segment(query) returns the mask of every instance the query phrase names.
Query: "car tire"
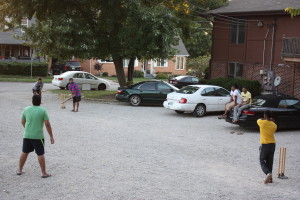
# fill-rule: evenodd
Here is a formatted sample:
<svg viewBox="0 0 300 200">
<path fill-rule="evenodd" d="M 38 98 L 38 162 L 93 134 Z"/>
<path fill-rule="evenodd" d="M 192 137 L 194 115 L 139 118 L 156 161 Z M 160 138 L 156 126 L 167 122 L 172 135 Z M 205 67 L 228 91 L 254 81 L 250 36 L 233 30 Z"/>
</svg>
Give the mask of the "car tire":
<svg viewBox="0 0 300 200">
<path fill-rule="evenodd" d="M 98 85 L 98 90 L 106 90 L 106 85 L 102 83 Z"/>
<path fill-rule="evenodd" d="M 64 90 L 66 88 L 64 87 L 58 87 L 62 90 Z"/>
<path fill-rule="evenodd" d="M 206 108 L 204 104 L 198 104 L 195 108 L 193 112 L 193 115 L 196 117 L 203 117 L 206 113 Z"/>
<path fill-rule="evenodd" d="M 183 111 L 176 110 L 174 111 L 178 114 L 183 114 L 185 112 Z"/>
<path fill-rule="evenodd" d="M 138 95 L 132 95 L 131 97 L 130 95 L 129 101 L 132 106 L 139 106 L 141 103 L 141 97 Z"/>
</svg>

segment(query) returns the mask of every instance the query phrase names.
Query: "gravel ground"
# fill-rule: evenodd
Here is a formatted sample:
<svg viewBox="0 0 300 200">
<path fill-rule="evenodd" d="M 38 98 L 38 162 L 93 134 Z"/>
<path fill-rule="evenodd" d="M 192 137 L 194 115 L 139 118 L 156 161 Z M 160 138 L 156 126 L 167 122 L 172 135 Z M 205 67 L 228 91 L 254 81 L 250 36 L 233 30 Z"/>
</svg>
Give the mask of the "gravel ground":
<svg viewBox="0 0 300 200">
<path fill-rule="evenodd" d="M 52 146 L 46 133 L 46 154 L 47 168 L 52 177 L 45 179 L 40 179 L 40 171 L 35 153 L 30 154 L 24 169 L 26 173 L 21 176 L 15 175 L 21 150 L 23 129 L 20 123 L 20 116 L 23 108 L 31 104 L 31 84 L 25 83 L 8 83 L 0 82 L 0 90 L 1 123 L 0 130 L 0 199 L 36 199 L 40 200 L 57 199 L 109 199 L 152 199 L 156 200 L 163 199 L 244 199 L 300 199 L 300 131 L 281 131 L 276 134 L 277 146 L 274 167 L 276 173 L 278 165 L 278 147 L 287 147 L 286 174 L 290 179 L 282 180 L 275 178 L 273 184 L 264 185 L 262 181 L 264 177 L 258 162 L 259 133 L 255 131 L 242 129 L 217 119 L 216 115 L 209 115 L 203 118 L 195 118 L 188 114 L 180 115 L 159 106 L 150 106 L 132 107 L 125 104 L 104 104 L 82 100 L 79 113 L 70 113 L 71 103 L 67 102 L 67 109 L 61 109 L 57 94 L 47 93 L 43 94 L 42 106 L 47 107 L 56 142 Z M 52 85 L 46 84 L 45 88 L 51 89 Z M 236 135 L 242 131 L 243 135 Z"/>
</svg>

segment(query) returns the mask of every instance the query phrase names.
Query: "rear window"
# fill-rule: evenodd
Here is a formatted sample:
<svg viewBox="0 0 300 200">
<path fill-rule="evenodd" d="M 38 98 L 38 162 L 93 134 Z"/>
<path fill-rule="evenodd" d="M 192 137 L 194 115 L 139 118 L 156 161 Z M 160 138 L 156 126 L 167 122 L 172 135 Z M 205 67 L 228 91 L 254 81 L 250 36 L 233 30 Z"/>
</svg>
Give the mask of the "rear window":
<svg viewBox="0 0 300 200">
<path fill-rule="evenodd" d="M 187 86 L 185 87 L 184 87 L 181 89 L 177 91 L 177 93 L 188 94 L 192 94 L 199 90 L 200 88 L 199 87 Z"/>
<path fill-rule="evenodd" d="M 78 62 L 66 62 L 66 65 L 79 66 L 80 66 L 80 63 Z"/>
<path fill-rule="evenodd" d="M 252 101 L 252 105 L 257 106 L 265 106 L 266 102 L 266 100 L 264 99 L 255 99 L 255 97 Z"/>
</svg>

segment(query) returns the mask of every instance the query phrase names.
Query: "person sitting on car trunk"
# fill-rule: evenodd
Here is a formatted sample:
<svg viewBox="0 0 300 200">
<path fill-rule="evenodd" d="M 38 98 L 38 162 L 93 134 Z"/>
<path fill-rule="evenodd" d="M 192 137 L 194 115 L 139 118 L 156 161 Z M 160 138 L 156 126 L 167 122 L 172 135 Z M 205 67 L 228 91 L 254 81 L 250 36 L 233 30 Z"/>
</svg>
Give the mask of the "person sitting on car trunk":
<svg viewBox="0 0 300 200">
<path fill-rule="evenodd" d="M 73 80 L 73 78 L 71 78 L 69 79 L 69 83 L 68 87 L 71 92 L 73 99 L 73 110 L 70 110 L 74 112 L 78 112 L 79 104 L 79 103 L 81 100 L 81 94 L 80 90 L 78 86 Z"/>
<path fill-rule="evenodd" d="M 242 98 L 241 100 L 240 92 L 239 92 L 237 84 L 233 84 L 231 88 L 231 92 L 230 93 L 231 97 L 230 102 L 225 105 L 225 110 L 224 114 L 220 117 L 219 118 L 219 119 L 226 118 L 228 113 L 229 112 L 237 105 L 242 103 Z"/>
<path fill-rule="evenodd" d="M 235 123 L 238 122 L 239 118 L 239 117 L 244 109 L 249 108 L 251 104 L 251 100 L 252 98 L 251 94 L 247 89 L 245 86 L 242 89 L 241 97 L 242 99 L 242 103 L 235 106 L 233 112 L 233 121 L 231 122 Z"/>
</svg>

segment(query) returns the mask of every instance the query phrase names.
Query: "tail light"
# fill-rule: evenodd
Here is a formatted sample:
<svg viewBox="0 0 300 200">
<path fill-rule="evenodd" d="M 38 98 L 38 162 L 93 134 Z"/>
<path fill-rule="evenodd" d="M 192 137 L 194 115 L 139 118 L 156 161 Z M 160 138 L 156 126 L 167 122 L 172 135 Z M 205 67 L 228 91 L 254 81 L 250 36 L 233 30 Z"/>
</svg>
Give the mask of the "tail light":
<svg viewBox="0 0 300 200">
<path fill-rule="evenodd" d="M 181 98 L 179 102 L 179 103 L 183 103 L 183 104 L 187 102 L 187 99 L 185 98 Z"/>
<path fill-rule="evenodd" d="M 243 114 L 248 115 L 255 115 L 255 112 L 249 110 L 245 110 L 244 109 Z"/>
<path fill-rule="evenodd" d="M 64 66 L 64 70 L 67 70 L 67 66 Z"/>
<path fill-rule="evenodd" d="M 122 93 L 122 91 L 120 90 L 118 90 L 117 93 L 118 94 Z"/>
<path fill-rule="evenodd" d="M 62 78 L 58 78 L 58 80 L 62 81 L 64 79 Z"/>
</svg>

